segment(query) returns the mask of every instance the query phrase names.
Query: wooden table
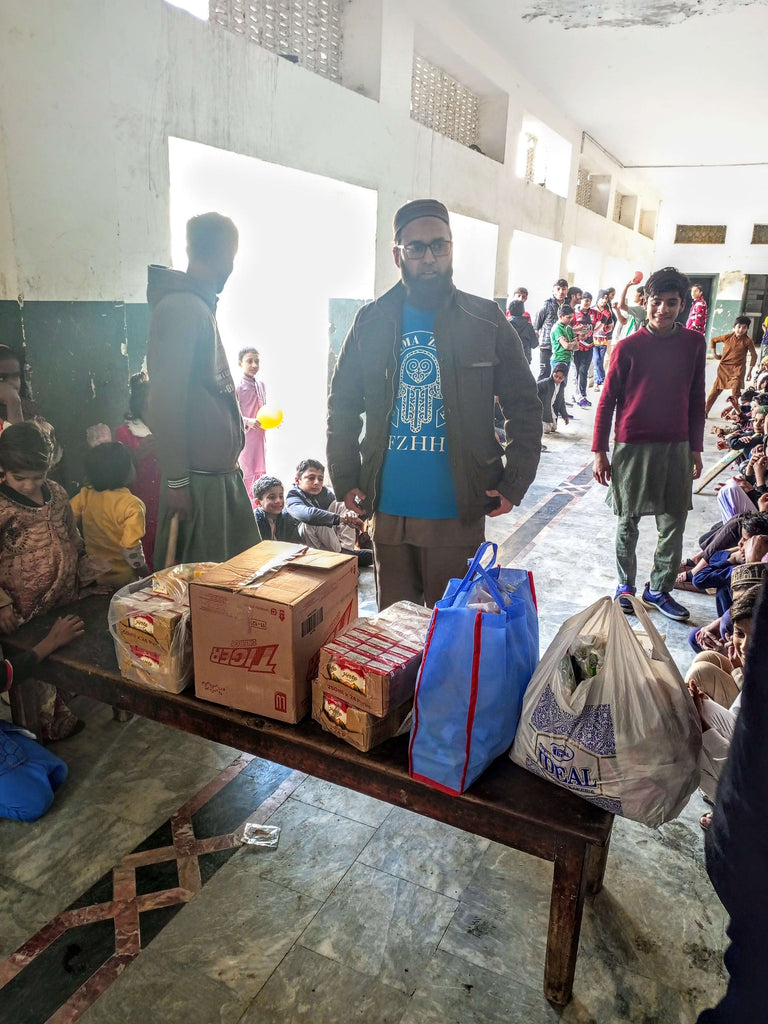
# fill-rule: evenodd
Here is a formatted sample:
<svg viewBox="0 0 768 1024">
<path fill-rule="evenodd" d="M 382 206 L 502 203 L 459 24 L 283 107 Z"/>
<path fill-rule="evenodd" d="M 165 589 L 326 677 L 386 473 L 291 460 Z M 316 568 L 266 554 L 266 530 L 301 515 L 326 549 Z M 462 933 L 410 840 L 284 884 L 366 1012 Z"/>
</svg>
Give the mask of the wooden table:
<svg viewBox="0 0 768 1024">
<path fill-rule="evenodd" d="M 460 797 L 451 797 L 409 778 L 407 766 L 407 737 L 396 738 L 365 754 L 326 733 L 310 719 L 294 726 L 230 709 L 196 698 L 191 689 L 177 695 L 123 679 L 118 672 L 112 641 L 106 627 L 108 597 L 91 597 L 56 613 L 76 612 L 86 621 L 86 636 L 55 653 L 36 670 L 35 677 L 130 712 L 270 760 L 438 820 L 554 863 L 544 978 L 544 994 L 554 1004 L 565 1005 L 571 998 L 585 893 L 597 893 L 601 887 L 614 816 L 529 773 L 502 756 Z M 56 615 L 48 615 L 32 621 L 2 643 L 7 656 L 31 648 L 48 630 Z M 35 712 L 27 695 L 33 691 L 22 683 L 11 689 L 13 719 L 34 729 Z"/>
</svg>

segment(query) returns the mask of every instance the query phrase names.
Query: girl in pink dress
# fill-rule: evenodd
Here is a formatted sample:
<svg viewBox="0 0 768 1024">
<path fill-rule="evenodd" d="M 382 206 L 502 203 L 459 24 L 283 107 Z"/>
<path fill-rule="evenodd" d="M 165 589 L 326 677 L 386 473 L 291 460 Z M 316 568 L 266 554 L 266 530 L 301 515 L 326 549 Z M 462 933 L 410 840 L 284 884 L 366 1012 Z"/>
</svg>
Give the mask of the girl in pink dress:
<svg viewBox="0 0 768 1024">
<path fill-rule="evenodd" d="M 129 417 L 116 431 L 115 438 L 132 451 L 136 468 L 136 479 L 129 485 L 131 492 L 144 503 L 146 510 L 146 531 L 142 542 L 146 563 L 151 570 L 154 565 L 153 559 L 157 526 L 161 471 L 156 449 L 155 439 L 142 419 L 146 409 L 149 391 L 149 381 L 146 373 L 140 372 L 130 377 Z"/>
<path fill-rule="evenodd" d="M 252 491 L 253 483 L 266 472 L 265 457 L 265 432 L 256 418 L 259 411 L 266 402 L 266 393 L 264 383 L 256 379 L 260 364 L 259 353 L 254 347 L 247 347 L 238 352 L 238 366 L 243 374 L 237 386 L 237 397 L 245 428 L 245 445 L 239 457 L 239 462 L 243 475 L 246 488 L 251 501 L 255 503 Z"/>
</svg>

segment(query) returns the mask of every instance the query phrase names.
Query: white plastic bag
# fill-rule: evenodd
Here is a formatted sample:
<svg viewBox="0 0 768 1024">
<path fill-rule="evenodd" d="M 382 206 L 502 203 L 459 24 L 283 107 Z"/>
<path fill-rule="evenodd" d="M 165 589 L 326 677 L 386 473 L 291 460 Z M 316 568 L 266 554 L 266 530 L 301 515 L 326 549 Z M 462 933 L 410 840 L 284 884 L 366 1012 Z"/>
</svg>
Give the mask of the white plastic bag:
<svg viewBox="0 0 768 1024">
<path fill-rule="evenodd" d="M 526 691 L 521 717 L 510 756 L 515 762 L 614 813 L 654 827 L 677 816 L 698 784 L 701 733 L 698 715 L 683 680 L 664 643 L 640 601 L 632 599 L 633 607 L 648 637 L 641 641 L 631 628 L 618 603 L 607 596 L 565 622 L 539 664 Z M 591 634 L 607 636 L 604 661 L 595 675 L 574 686 L 562 663 L 579 637 Z M 650 644 L 651 657 L 642 649 Z"/>
<path fill-rule="evenodd" d="M 108 615 L 108 624 L 114 643 L 120 673 L 124 678 L 175 693 L 181 693 L 191 680 L 193 667 L 190 628 L 190 616 L 185 583 L 183 592 L 177 588 L 181 586 L 177 573 L 175 596 L 170 596 L 161 589 L 156 589 L 156 576 L 132 582 L 115 593 L 111 600 Z"/>
</svg>

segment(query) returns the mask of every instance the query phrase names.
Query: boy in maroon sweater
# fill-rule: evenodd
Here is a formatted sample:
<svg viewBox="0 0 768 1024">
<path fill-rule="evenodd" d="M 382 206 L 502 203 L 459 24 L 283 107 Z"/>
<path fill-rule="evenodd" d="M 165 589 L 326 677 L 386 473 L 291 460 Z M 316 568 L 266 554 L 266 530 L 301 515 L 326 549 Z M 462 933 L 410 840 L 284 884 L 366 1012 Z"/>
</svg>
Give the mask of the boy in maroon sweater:
<svg viewBox="0 0 768 1024">
<path fill-rule="evenodd" d="M 593 477 L 603 485 L 611 484 L 607 500 L 617 516 L 616 555 L 619 583 L 615 596 L 636 593 L 636 549 L 640 516 L 655 515 L 658 535 L 652 573 L 641 598 L 644 604 L 679 622 L 687 619 L 690 613 L 670 596 L 682 555 L 684 529 L 691 500 L 692 480 L 700 476 L 702 463 L 705 391 L 705 344 L 701 334 L 684 328 L 675 321 L 684 305 L 689 280 L 672 267 L 655 272 L 646 283 L 648 324 L 619 343 L 612 355 L 609 370 L 596 412 L 592 448 L 594 454 Z M 608 457 L 610 430 L 615 412 L 615 435 L 612 465 Z M 620 600 L 623 611 L 632 613 L 631 602 Z"/>
</svg>

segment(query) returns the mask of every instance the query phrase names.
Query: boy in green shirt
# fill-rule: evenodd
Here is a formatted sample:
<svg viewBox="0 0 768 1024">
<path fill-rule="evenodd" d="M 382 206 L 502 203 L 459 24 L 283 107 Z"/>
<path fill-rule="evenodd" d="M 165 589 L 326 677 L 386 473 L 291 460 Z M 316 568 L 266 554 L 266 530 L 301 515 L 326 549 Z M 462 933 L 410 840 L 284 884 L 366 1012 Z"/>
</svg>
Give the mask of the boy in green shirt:
<svg viewBox="0 0 768 1024">
<path fill-rule="evenodd" d="M 574 308 L 564 303 L 559 309 L 558 322 L 551 331 L 552 351 L 552 368 L 557 363 L 565 363 L 570 366 L 573 351 L 578 349 L 578 342 L 570 325 L 574 315 Z"/>
</svg>

